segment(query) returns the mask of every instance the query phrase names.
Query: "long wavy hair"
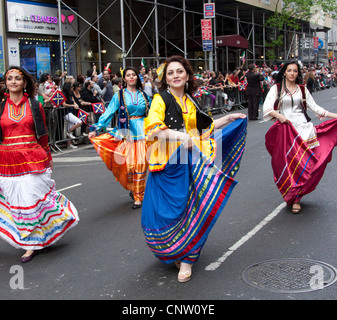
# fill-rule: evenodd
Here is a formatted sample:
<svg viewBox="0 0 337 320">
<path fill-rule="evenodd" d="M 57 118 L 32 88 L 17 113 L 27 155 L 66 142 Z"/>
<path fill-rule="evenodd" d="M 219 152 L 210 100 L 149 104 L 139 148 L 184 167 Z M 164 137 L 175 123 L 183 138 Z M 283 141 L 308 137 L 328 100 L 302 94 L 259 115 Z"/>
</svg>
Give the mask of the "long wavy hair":
<svg viewBox="0 0 337 320">
<path fill-rule="evenodd" d="M 188 85 L 187 90 L 185 85 L 185 92 L 191 95 L 197 90 L 197 83 L 194 77 L 194 74 L 193 69 L 191 65 L 188 60 L 187 60 L 183 57 L 178 55 L 174 55 L 166 59 L 165 64 L 165 66 L 163 72 L 163 76 L 158 86 L 160 91 L 165 90 L 169 87 L 166 81 L 166 75 L 167 69 L 170 63 L 173 62 L 178 62 L 182 65 L 189 76 L 189 80 L 187 81 Z"/>
<path fill-rule="evenodd" d="M 287 61 L 282 67 L 277 75 L 276 80 L 277 83 L 281 83 L 283 80 L 285 83 L 285 77 L 284 75 L 286 70 L 289 65 L 293 64 L 297 65 L 298 69 L 298 76 L 296 79 L 296 84 L 302 84 L 303 82 L 303 78 L 301 70 L 301 67 L 297 61 Z"/>
<path fill-rule="evenodd" d="M 27 71 L 22 68 L 18 66 L 11 66 L 6 70 L 5 75 L 5 80 L 7 79 L 7 75 L 8 71 L 12 69 L 16 69 L 20 71 L 22 74 L 23 78 L 26 82 L 26 88 L 25 86 L 26 92 L 30 98 L 34 98 L 35 96 L 35 81 L 32 77 Z"/>
<path fill-rule="evenodd" d="M 286 79 L 285 75 L 284 75 L 286 71 L 288 66 L 293 64 L 297 65 L 298 71 L 298 75 L 295 81 L 296 84 L 302 84 L 303 82 L 303 78 L 301 70 L 301 67 L 297 61 L 287 61 L 282 67 L 276 77 L 276 83 L 277 83 L 281 84 L 281 88 L 279 98 L 280 103 L 281 103 L 284 96 L 285 96 L 284 93 L 288 93 L 290 95 L 292 103 L 292 106 L 294 106 L 294 103 L 292 95 L 286 85 Z"/>
<path fill-rule="evenodd" d="M 142 85 L 139 75 L 138 71 L 136 70 L 137 69 L 131 66 L 126 67 L 123 71 L 122 77 L 123 81 L 123 88 L 126 88 L 127 86 L 125 79 L 126 72 L 129 70 L 130 70 L 134 71 L 137 76 L 136 89 L 138 90 L 142 89 Z"/>
</svg>

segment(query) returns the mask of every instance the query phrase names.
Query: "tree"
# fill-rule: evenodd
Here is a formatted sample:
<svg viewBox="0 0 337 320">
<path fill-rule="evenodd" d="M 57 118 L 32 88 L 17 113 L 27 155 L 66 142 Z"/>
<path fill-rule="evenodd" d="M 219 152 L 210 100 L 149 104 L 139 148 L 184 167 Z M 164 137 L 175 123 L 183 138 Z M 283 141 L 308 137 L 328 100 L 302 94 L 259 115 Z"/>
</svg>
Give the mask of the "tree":
<svg viewBox="0 0 337 320">
<path fill-rule="evenodd" d="M 309 22 L 311 27 L 314 28 L 323 23 L 326 17 L 336 18 L 337 6 L 336 0 L 277 0 L 274 13 L 266 20 L 266 26 L 275 28 L 276 37 L 266 43 L 266 57 L 271 60 L 276 60 L 276 50 L 283 44 L 284 36 L 281 30 L 284 29 L 290 29 L 299 30 L 302 21 Z"/>
</svg>

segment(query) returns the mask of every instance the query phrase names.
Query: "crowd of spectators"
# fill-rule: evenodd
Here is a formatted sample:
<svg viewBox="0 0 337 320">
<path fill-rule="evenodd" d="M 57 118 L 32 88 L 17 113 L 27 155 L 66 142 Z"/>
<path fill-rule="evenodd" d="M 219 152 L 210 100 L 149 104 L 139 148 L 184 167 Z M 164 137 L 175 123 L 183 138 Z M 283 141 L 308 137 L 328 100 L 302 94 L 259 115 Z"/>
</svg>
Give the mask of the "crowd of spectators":
<svg viewBox="0 0 337 320">
<path fill-rule="evenodd" d="M 218 72 L 210 71 L 200 70 L 195 74 L 199 85 L 199 89 L 195 96 L 200 98 L 209 97 L 202 100 L 205 107 L 208 111 L 220 109 L 230 110 L 234 104 L 244 104 L 246 100 L 245 92 L 247 84 L 246 74 L 249 70 L 244 68 L 243 64 L 232 71 Z M 337 66 L 306 65 L 302 67 L 303 82 L 311 93 L 337 86 Z M 276 76 L 283 64 L 273 65 L 269 67 L 264 63 L 262 66 L 256 66 L 256 73 L 262 75 L 264 79 L 261 83 L 260 90 L 260 103 L 262 104 L 270 88 L 275 82 Z"/>
<path fill-rule="evenodd" d="M 109 62 L 100 73 L 94 64 L 85 76 L 81 74 L 75 77 L 65 72 L 58 76 L 47 74 L 43 74 L 37 83 L 36 90 L 36 97 L 44 106 L 47 114 L 49 109 L 55 109 L 50 100 L 56 90 L 60 90 L 66 98 L 59 110 L 59 118 L 67 121 L 62 121 L 62 131 L 66 133 L 66 138 L 60 132 L 56 140 L 66 140 L 68 148 L 76 148 L 76 142 L 79 137 L 87 138 L 88 126 L 98 121 L 100 114 L 93 114 L 92 103 L 101 102 L 107 107 L 112 97 L 122 86 L 122 76 L 119 71 L 115 73 L 111 70 Z M 220 109 L 228 111 L 236 104 L 245 104 L 245 91 L 247 84 L 246 74 L 248 70 L 244 68 L 244 63 L 232 71 L 217 71 L 199 70 L 194 74 L 198 84 L 198 89 L 195 95 L 200 101 L 205 110 L 211 113 L 216 110 Z M 311 92 L 337 86 L 337 66 L 326 66 L 308 65 L 302 67 L 303 81 Z M 265 63 L 261 66 L 256 68 L 256 72 L 263 75 L 264 79 L 261 83 L 260 92 L 260 103 L 262 103 L 267 94 L 269 89 L 275 82 L 275 77 L 282 64 L 268 67 Z M 155 67 L 146 68 L 142 65 L 139 69 L 139 74 L 142 81 L 143 89 L 151 98 L 158 90 L 158 79 Z M 77 117 L 79 108 L 89 114 L 86 124 Z M 4 81 L 0 77 L 0 99 L 5 91 Z M 64 123 L 68 124 L 66 130 L 63 129 Z"/>
</svg>

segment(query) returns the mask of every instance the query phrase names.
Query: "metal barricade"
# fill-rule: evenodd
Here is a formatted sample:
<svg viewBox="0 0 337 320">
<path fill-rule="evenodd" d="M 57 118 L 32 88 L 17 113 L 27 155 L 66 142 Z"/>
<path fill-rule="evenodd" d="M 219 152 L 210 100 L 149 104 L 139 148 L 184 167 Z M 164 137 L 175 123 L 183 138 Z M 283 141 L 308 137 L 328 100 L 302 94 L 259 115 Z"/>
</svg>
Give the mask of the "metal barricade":
<svg viewBox="0 0 337 320">
<path fill-rule="evenodd" d="M 91 105 L 86 106 L 82 104 L 81 109 L 89 114 L 85 123 L 81 123 L 83 124 L 75 130 L 76 138 L 72 139 L 67 136 L 67 129 L 68 125 L 67 121 L 64 117 L 66 113 L 65 110 L 69 108 L 63 107 L 58 107 L 56 108 L 50 104 L 44 105 L 44 109 L 46 117 L 46 121 L 49 137 L 49 146 L 53 152 L 63 152 L 61 148 L 63 144 L 67 145 L 68 141 L 72 140 L 73 142 L 78 144 L 83 143 L 90 143 L 85 135 L 83 135 L 83 132 L 88 133 L 87 127 L 89 127 L 93 124 L 97 122 L 101 114 L 96 114 L 94 113 Z M 111 122 L 111 129 L 115 126 L 117 122 L 117 114 L 115 114 Z M 110 103 L 110 100 L 104 103 L 105 111 Z M 72 113 L 77 117 L 77 109 Z"/>
<path fill-rule="evenodd" d="M 221 112 L 222 113 L 227 113 L 230 111 L 237 109 L 242 109 L 246 108 L 247 103 L 246 102 L 244 91 L 240 91 L 237 87 L 227 87 L 222 90 L 221 88 L 213 89 L 208 92 L 212 93 L 208 95 L 203 95 L 201 99 L 203 107 L 205 111 L 213 114 Z M 224 93 L 227 97 L 225 99 Z"/>
<path fill-rule="evenodd" d="M 76 129 L 76 138 L 72 139 L 67 136 L 67 122 L 64 118 L 65 114 L 66 114 L 65 110 L 69 108 L 63 107 L 58 107 L 56 108 L 49 104 L 44 106 L 45 116 L 46 114 L 46 121 L 49 137 L 49 143 L 50 149 L 54 152 L 63 152 L 60 145 L 64 144 L 67 145 L 68 141 L 73 140 L 78 143 L 83 142 L 86 138 L 81 132 L 81 126 Z M 87 120 L 87 125 L 92 121 L 89 113 Z M 77 115 L 75 111 L 75 117 Z"/>
</svg>

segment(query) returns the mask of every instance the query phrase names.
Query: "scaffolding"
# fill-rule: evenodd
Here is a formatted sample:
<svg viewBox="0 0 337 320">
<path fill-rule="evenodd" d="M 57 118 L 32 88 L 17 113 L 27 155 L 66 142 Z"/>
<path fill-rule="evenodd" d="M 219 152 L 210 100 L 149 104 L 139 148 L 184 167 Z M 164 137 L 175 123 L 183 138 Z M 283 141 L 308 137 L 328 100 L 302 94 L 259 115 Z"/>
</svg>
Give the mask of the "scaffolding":
<svg viewBox="0 0 337 320">
<path fill-rule="evenodd" d="M 100 12 L 100 3 L 103 7 L 102 0 L 96 0 L 96 20 L 90 22 L 64 2 L 67 0 L 57 0 L 60 15 L 61 5 L 67 8 L 87 25 L 65 51 L 61 45 L 61 69 L 64 70 L 64 57 L 81 39 L 91 28 L 98 32 L 98 63 L 102 67 L 101 36 L 110 42 L 121 54 L 123 68 L 127 66 L 127 61 L 146 59 L 152 61 L 154 66 L 159 66 L 161 60 L 166 58 L 172 50 L 193 61 L 203 60 L 205 69 L 217 71 L 220 63 L 223 69 L 229 70 L 228 47 L 224 48 L 217 47 L 217 30 L 221 35 L 221 29 L 224 29 L 226 23 L 233 25 L 233 33 L 242 36 L 247 39 L 249 44 L 248 48 L 244 49 L 246 56 L 246 67 L 250 62 L 266 64 L 266 33 L 272 29 L 265 26 L 265 20 L 266 10 L 245 5 L 234 1 L 229 4 L 232 12 L 228 13 L 228 6 L 222 12 L 220 4 L 212 23 L 213 33 L 213 51 L 203 51 L 203 57 L 188 57 L 188 43 L 201 43 L 196 40 L 195 31 L 198 27 L 201 31 L 201 20 L 204 14 L 200 9 L 187 8 L 187 3 L 196 5 L 196 1 L 192 0 L 170 1 L 171 5 L 157 0 L 133 0 L 132 3 L 142 3 L 147 5 L 150 12 L 145 20 L 141 22 L 133 11 L 130 0 L 115 0 L 108 4 L 104 10 Z M 301 32 L 285 29 L 280 31 L 286 35 L 283 48 L 280 48 L 280 60 L 290 59 L 295 53 L 304 55 L 300 43 L 304 31 L 303 26 Z M 102 33 L 100 26 L 100 20 L 111 9 L 120 10 L 120 27 L 121 35 L 119 44 L 113 41 L 109 35 Z M 183 31 L 183 39 L 178 43 L 167 37 L 166 33 L 171 23 L 177 19 L 182 19 Z M 158 15 L 158 9 L 175 11 L 172 18 L 167 21 L 162 21 L 159 28 Z M 153 54 L 148 56 L 138 56 L 139 48 L 143 48 L 147 45 L 152 48 Z M 131 17 L 138 27 L 136 36 L 132 39 L 131 32 L 127 40 L 126 31 L 132 29 Z M 140 46 L 135 55 L 134 50 L 141 35 L 147 40 Z M 186 23 L 188 14 L 193 18 L 193 28 L 188 29 Z M 237 52 L 234 60 L 236 64 L 240 65 L 240 52 Z M 127 12 L 129 16 L 129 24 L 126 29 L 125 16 Z M 164 44 L 164 52 L 160 52 L 160 39 Z M 152 37 L 145 31 L 145 27 L 152 32 Z M 62 43 L 62 31 L 60 31 L 60 43 Z M 203 3 L 212 2 L 208 0 L 203 0 Z M 127 48 L 126 39 L 130 44 Z M 220 25 L 220 30 L 215 29 Z M 219 52 L 221 56 L 217 57 Z M 171 49 L 167 49 L 169 45 Z"/>
</svg>

